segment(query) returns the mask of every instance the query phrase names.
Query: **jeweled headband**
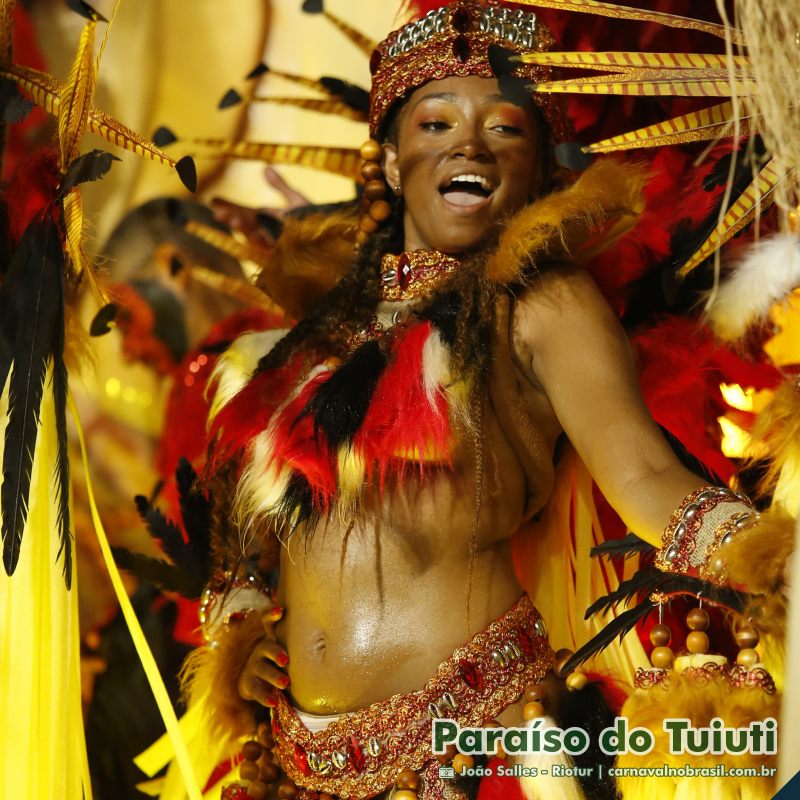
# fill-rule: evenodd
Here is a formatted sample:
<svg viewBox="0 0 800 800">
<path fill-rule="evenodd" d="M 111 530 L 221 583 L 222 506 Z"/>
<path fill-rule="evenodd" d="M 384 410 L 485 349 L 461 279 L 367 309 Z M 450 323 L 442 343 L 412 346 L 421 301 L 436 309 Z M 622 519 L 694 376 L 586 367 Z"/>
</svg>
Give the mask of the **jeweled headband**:
<svg viewBox="0 0 800 800">
<path fill-rule="evenodd" d="M 495 76 L 489 59 L 489 48 L 495 44 L 515 52 L 546 51 L 552 49 L 555 42 L 550 30 L 538 20 L 537 15 L 497 1 L 482 3 L 471 0 L 456 0 L 393 32 L 375 49 L 370 64 L 372 83 L 370 110 L 370 133 L 375 138 L 379 137 L 384 120 L 395 102 L 428 81 L 452 77 L 476 76 L 490 78 Z M 570 141 L 570 128 L 561 99 L 554 95 L 534 95 L 533 99 L 551 128 L 554 144 Z M 514 74 L 534 83 L 552 78 L 552 68 L 535 65 L 520 64 Z"/>
</svg>

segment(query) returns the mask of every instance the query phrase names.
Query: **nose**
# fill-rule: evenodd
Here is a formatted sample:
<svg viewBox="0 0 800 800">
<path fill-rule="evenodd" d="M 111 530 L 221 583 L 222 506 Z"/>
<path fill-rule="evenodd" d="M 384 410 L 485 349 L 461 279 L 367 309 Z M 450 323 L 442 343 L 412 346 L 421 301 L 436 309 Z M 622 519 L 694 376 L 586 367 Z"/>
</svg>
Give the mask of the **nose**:
<svg viewBox="0 0 800 800">
<path fill-rule="evenodd" d="M 463 158 L 474 161 L 487 160 L 490 156 L 490 151 L 484 138 L 480 124 L 465 125 L 459 129 L 459 135 L 453 144 L 450 155 L 454 158 Z"/>
</svg>

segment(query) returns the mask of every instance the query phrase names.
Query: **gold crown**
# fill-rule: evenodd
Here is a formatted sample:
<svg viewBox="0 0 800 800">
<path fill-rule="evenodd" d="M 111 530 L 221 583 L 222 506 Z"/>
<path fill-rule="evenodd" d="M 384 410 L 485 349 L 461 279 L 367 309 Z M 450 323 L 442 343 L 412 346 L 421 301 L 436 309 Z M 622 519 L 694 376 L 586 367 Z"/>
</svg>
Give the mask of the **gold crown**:
<svg viewBox="0 0 800 800">
<path fill-rule="evenodd" d="M 414 89 L 429 81 L 452 77 L 477 76 L 491 78 L 495 76 L 490 60 L 490 47 L 497 46 L 519 53 L 532 51 L 543 52 L 551 49 L 555 43 L 552 33 L 534 14 L 495 0 L 484 4 L 475 0 L 456 0 L 391 33 L 375 50 L 371 59 L 372 86 L 370 108 L 370 132 L 377 139 L 389 111 L 396 102 Z M 562 101 L 551 95 L 533 95 L 533 99 L 541 110 L 557 143 L 570 141 L 570 129 Z M 552 68 L 520 63 L 514 75 L 536 82 L 553 79 Z"/>
</svg>

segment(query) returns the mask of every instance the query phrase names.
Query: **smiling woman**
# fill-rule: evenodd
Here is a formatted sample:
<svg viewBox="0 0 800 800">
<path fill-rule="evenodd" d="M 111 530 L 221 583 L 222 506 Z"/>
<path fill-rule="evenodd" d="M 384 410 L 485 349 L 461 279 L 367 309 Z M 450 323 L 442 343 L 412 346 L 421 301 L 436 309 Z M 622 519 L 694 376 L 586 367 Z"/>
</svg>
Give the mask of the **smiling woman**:
<svg viewBox="0 0 800 800">
<path fill-rule="evenodd" d="M 454 755 L 435 756 L 431 747 L 432 718 L 445 717 L 462 726 L 531 724 L 565 713 L 576 726 L 583 711 L 604 727 L 611 719 L 597 688 L 581 675 L 569 677 L 574 696 L 561 703 L 566 691 L 544 621 L 522 589 L 512 558 L 512 537 L 544 507 L 554 491 L 556 442 L 567 437 L 628 526 L 657 547 L 673 510 L 703 482 L 680 464 L 644 406 L 626 337 L 589 276 L 568 261 L 567 253 L 591 235 L 595 248 L 608 218 L 633 217 L 644 176 L 633 168 L 599 163 L 565 189 L 549 194 L 553 143 L 569 140 L 561 106 L 549 95 L 517 106 L 490 67 L 490 47 L 548 50 L 553 38 L 533 14 L 498 2 L 457 1 L 390 35 L 374 53 L 370 124 L 374 140 L 364 147 L 366 185 L 356 264 L 309 314 L 284 335 L 251 333 L 234 342 L 215 372 L 216 395 L 211 426 L 218 495 L 232 497 L 231 518 L 238 523 L 218 549 L 223 577 L 208 595 L 209 648 L 197 654 L 199 694 L 210 685 L 218 734 L 262 736 L 246 746 L 243 772 L 251 798 L 267 797 L 270 783 L 282 779 L 278 797 L 465 798 L 477 787 L 444 782 L 437 769 Z M 748 508 L 742 499 L 708 492 L 697 494 L 716 508 L 692 558 L 712 554 L 715 525 Z M 539 776 L 524 788 L 530 798 L 579 798 L 574 781 Z M 592 798 L 613 798 L 614 787 L 589 775 Z M 515 783 L 480 790 L 507 798 L 521 797 Z M 542 67 L 521 66 L 528 81 L 543 78 Z M 278 565 L 268 557 L 275 536 L 282 544 Z M 271 726 L 258 728 L 270 708 Z"/>
</svg>

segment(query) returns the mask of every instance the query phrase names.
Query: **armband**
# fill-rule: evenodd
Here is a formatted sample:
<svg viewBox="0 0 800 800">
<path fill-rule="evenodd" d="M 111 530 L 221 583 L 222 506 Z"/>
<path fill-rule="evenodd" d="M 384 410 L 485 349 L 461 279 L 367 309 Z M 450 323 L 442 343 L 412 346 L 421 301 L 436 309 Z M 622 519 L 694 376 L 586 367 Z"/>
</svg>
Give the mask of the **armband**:
<svg viewBox="0 0 800 800">
<path fill-rule="evenodd" d="M 205 640 L 213 647 L 221 630 L 255 611 L 262 611 L 275 605 L 266 584 L 258 578 L 252 575 L 233 577 L 230 572 L 226 572 L 223 577 L 206 587 L 202 595 L 198 615 Z"/>
<path fill-rule="evenodd" d="M 663 571 L 694 576 L 719 585 L 724 584 L 727 578 L 724 561 L 717 555 L 719 549 L 740 531 L 750 527 L 757 522 L 760 516 L 746 496 L 724 487 L 706 486 L 688 495 L 672 515 L 662 535 L 662 546 L 656 557 L 655 566 Z"/>
</svg>

